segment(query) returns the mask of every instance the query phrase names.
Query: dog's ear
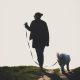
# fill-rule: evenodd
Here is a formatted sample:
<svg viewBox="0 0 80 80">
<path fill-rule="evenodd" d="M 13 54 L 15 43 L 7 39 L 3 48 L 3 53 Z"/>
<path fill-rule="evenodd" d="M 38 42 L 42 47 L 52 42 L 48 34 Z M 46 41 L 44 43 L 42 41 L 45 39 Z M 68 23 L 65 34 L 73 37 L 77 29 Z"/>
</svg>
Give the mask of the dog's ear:
<svg viewBox="0 0 80 80">
<path fill-rule="evenodd" d="M 57 57 L 59 60 L 59 53 L 57 53 Z"/>
</svg>

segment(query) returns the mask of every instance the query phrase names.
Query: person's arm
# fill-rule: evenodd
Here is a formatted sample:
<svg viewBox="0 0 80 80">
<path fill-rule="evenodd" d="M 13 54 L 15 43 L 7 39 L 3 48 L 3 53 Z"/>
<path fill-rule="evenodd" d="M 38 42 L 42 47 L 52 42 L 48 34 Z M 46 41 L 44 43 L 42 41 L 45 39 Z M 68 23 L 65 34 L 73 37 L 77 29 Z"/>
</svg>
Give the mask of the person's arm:
<svg viewBox="0 0 80 80">
<path fill-rule="evenodd" d="M 31 30 L 27 23 L 24 24 L 26 29 L 30 31 L 31 31 Z"/>
<path fill-rule="evenodd" d="M 45 28 L 46 40 L 46 45 L 49 46 L 49 32 L 48 27 L 46 22 L 45 24 Z"/>
</svg>

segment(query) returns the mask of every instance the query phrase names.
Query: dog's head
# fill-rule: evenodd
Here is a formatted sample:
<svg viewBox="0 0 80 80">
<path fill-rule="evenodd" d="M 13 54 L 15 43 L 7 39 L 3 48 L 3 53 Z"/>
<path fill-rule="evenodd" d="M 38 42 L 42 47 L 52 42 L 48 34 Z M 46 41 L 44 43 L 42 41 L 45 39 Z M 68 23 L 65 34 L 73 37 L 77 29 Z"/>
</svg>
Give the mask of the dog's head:
<svg viewBox="0 0 80 80">
<path fill-rule="evenodd" d="M 61 54 L 57 53 L 58 63 L 61 65 L 68 64 L 70 61 L 70 56 L 65 54 L 66 53 L 59 53 Z"/>
</svg>

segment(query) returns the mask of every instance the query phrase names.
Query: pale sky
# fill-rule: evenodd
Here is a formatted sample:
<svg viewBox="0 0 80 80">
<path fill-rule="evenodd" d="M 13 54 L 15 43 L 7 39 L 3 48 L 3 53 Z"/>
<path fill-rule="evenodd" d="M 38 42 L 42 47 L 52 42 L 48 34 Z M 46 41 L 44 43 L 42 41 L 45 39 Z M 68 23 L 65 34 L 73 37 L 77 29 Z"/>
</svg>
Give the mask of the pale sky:
<svg viewBox="0 0 80 80">
<path fill-rule="evenodd" d="M 26 65 L 30 65 L 37 66 L 32 59 L 31 54 L 30 56 L 30 51 L 28 47 L 26 35 L 26 31 L 28 31 L 25 29 L 23 24 L 27 21 L 30 26 L 31 21 L 35 18 L 33 17 L 36 12 L 40 12 L 44 14 L 42 18 L 47 23 L 49 31 L 50 37 L 50 46 L 45 48 L 44 55 L 45 59 L 44 64 L 44 66 L 49 66 L 56 62 L 57 58 L 56 59 L 56 54 L 57 52 L 69 54 L 71 57 L 70 68 L 74 68 L 80 66 L 80 48 L 79 50 L 80 44 L 80 0 L 2 0 L 2 1 L 0 0 L 0 7 L 1 5 L 0 14 L 1 12 L 0 19 L 0 55 L 0 66 L 15 66 Z M 36 56 L 35 49 L 32 49 L 31 42 L 30 40 L 31 51 L 33 52 L 34 58 L 37 62 Z M 51 68 L 56 68 L 60 66 L 57 64 Z M 29 30 L 28 32 L 28 38 L 29 36 Z"/>
</svg>

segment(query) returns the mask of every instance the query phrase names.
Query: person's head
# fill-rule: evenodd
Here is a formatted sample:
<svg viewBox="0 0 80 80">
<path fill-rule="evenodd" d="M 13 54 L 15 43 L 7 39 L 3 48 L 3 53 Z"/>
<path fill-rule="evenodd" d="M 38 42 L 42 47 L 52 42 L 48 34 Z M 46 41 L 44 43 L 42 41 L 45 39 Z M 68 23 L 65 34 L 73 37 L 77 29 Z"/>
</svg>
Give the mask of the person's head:
<svg viewBox="0 0 80 80">
<path fill-rule="evenodd" d="M 44 15 L 42 13 L 38 12 L 36 13 L 35 13 L 34 17 L 35 19 L 39 19 Z"/>
</svg>

